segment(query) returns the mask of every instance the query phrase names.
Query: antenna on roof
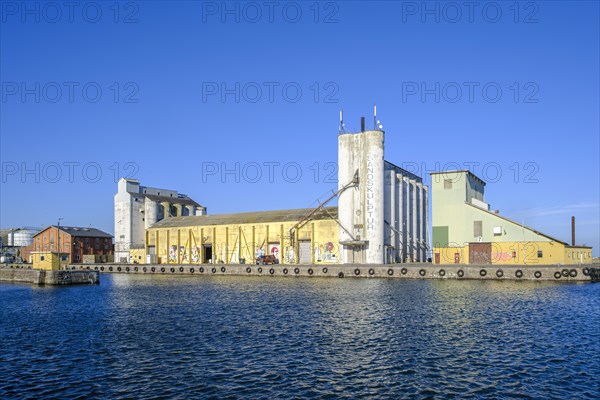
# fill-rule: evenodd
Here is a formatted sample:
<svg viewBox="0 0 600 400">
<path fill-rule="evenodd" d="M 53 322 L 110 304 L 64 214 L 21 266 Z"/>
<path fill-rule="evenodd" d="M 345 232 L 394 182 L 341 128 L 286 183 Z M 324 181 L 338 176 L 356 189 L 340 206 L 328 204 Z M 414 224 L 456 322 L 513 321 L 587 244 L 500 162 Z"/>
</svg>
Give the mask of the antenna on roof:
<svg viewBox="0 0 600 400">
<path fill-rule="evenodd" d="M 345 133 L 345 127 L 343 121 L 343 110 L 340 110 L 339 117 L 340 118 L 340 122 L 339 133 L 341 134 Z"/>
<path fill-rule="evenodd" d="M 373 117 L 374 115 L 374 130 L 377 130 L 377 113 L 376 104 L 374 104 L 373 113 L 374 111 Z"/>
<path fill-rule="evenodd" d="M 382 125 L 380 120 L 377 120 L 377 111 L 376 104 L 374 104 L 374 128 L 375 130 L 379 130 L 383 129 L 383 125 Z"/>
</svg>

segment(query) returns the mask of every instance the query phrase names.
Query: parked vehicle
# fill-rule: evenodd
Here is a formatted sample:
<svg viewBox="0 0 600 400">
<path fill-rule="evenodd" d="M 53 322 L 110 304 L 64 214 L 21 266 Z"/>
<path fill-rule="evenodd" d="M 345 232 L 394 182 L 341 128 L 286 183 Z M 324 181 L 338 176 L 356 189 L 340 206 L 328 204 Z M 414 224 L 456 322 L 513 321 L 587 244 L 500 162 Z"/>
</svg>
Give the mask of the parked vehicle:
<svg viewBox="0 0 600 400">
<path fill-rule="evenodd" d="M 263 265 L 278 264 L 279 262 L 275 256 L 273 255 L 261 255 L 263 256 L 259 256 L 256 260 L 256 264 L 259 265 Z"/>
</svg>

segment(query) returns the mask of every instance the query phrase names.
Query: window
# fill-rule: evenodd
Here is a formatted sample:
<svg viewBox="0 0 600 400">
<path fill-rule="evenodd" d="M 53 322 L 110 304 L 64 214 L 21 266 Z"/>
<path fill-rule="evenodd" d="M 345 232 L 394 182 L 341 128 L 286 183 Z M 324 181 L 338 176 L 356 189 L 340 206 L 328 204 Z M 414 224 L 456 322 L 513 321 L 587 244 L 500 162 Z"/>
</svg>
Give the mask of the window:
<svg viewBox="0 0 600 400">
<path fill-rule="evenodd" d="M 444 182 L 444 189 L 452 189 L 452 180 L 450 179 L 445 179 Z"/>
<path fill-rule="evenodd" d="M 40 256 L 40 261 L 44 261 L 45 257 L 44 256 Z"/>
<path fill-rule="evenodd" d="M 482 221 L 474 221 L 474 235 L 475 237 L 479 237 L 482 236 Z"/>
<path fill-rule="evenodd" d="M 516 258 L 516 251 L 512 251 L 512 258 Z"/>
<path fill-rule="evenodd" d="M 493 232 L 494 236 L 501 236 L 502 234 L 502 227 L 498 226 L 497 226 L 493 228 Z"/>
<path fill-rule="evenodd" d="M 543 252 L 542 250 L 538 250 L 537 252 L 537 256 L 538 258 L 542 258 L 543 256 Z"/>
</svg>

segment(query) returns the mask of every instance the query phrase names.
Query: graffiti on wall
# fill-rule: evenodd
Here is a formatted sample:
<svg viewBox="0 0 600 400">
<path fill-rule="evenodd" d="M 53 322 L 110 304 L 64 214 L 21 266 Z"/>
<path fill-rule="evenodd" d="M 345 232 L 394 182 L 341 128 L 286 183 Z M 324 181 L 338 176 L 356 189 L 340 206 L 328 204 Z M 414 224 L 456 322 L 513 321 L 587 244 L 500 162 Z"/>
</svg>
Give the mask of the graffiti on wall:
<svg viewBox="0 0 600 400">
<path fill-rule="evenodd" d="M 200 261 L 200 256 L 199 258 L 200 251 L 200 247 L 198 246 L 193 246 L 192 248 L 192 252 L 191 256 L 193 264 L 194 263 L 199 263 Z"/>
<path fill-rule="evenodd" d="M 315 259 L 319 262 L 337 262 L 338 257 L 338 253 L 336 247 L 336 245 L 332 242 L 327 242 L 322 245 L 318 244 L 319 243 L 315 244 Z"/>
<path fill-rule="evenodd" d="M 177 259 L 177 246 L 173 245 L 172 245 L 170 246 L 169 247 L 169 262 L 175 262 Z"/>
<path fill-rule="evenodd" d="M 277 260 L 280 260 L 280 246 L 276 244 L 270 244 L 269 247 L 269 254 L 274 255 Z"/>
<path fill-rule="evenodd" d="M 189 256 L 186 250 L 186 247 L 182 246 L 180 246 L 180 249 L 181 259 L 183 263 L 189 263 Z"/>
</svg>

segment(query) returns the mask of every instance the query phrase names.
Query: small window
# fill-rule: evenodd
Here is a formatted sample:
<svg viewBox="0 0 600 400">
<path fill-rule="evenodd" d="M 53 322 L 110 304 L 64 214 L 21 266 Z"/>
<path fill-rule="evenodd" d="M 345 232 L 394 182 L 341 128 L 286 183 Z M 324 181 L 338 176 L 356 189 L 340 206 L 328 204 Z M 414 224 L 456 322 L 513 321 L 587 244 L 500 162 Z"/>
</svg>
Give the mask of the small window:
<svg viewBox="0 0 600 400">
<path fill-rule="evenodd" d="M 502 234 L 502 227 L 498 226 L 497 226 L 493 228 L 493 232 L 494 236 L 501 236 Z"/>
<path fill-rule="evenodd" d="M 474 235 L 475 237 L 479 237 L 482 236 L 482 221 L 474 221 Z"/>
<path fill-rule="evenodd" d="M 538 250 L 537 252 L 537 256 L 538 258 L 542 258 L 543 256 L 543 252 L 542 250 Z"/>
<path fill-rule="evenodd" d="M 40 256 L 40 261 L 44 261 L 45 257 L 44 256 Z"/>
<path fill-rule="evenodd" d="M 516 258 L 516 251 L 512 251 L 512 258 Z"/>
<path fill-rule="evenodd" d="M 450 179 L 445 179 L 444 182 L 444 189 L 452 189 L 452 180 Z"/>
</svg>

